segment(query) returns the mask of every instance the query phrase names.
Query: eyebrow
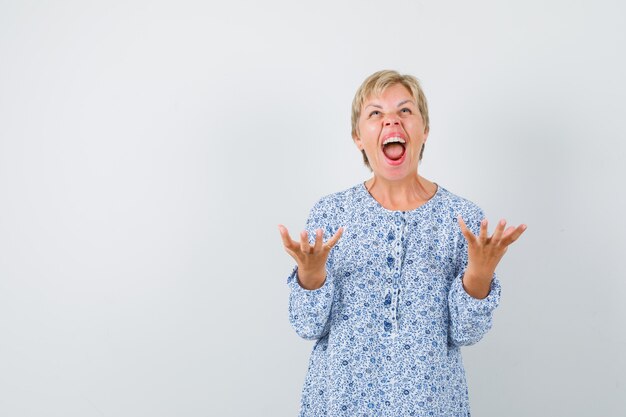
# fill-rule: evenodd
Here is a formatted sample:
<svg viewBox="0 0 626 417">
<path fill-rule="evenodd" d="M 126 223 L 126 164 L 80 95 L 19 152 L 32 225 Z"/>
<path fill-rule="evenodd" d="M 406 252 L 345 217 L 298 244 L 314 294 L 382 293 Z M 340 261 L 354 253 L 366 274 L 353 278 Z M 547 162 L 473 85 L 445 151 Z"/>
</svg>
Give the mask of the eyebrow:
<svg viewBox="0 0 626 417">
<path fill-rule="evenodd" d="M 412 100 L 408 99 L 406 100 L 404 100 L 398 103 L 397 106 L 398 107 L 402 106 L 403 104 L 410 103 L 414 104 Z M 382 109 L 382 106 L 375 104 L 369 104 L 364 108 L 366 108 L 370 106 Z"/>
</svg>

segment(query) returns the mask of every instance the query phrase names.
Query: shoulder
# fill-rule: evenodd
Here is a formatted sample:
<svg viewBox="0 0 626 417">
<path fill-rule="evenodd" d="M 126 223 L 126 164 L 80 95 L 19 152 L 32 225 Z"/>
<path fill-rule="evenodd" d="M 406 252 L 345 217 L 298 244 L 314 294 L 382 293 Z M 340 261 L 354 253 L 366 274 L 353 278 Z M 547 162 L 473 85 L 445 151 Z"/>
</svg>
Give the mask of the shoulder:
<svg viewBox="0 0 626 417">
<path fill-rule="evenodd" d="M 466 220 L 470 219 L 475 220 L 482 220 L 484 213 L 481 207 L 469 199 L 452 192 L 439 185 L 442 205 L 448 209 L 453 216 L 460 215 Z"/>
<path fill-rule="evenodd" d="M 324 195 L 316 201 L 313 207 L 314 210 L 322 210 L 334 212 L 344 212 L 347 208 L 355 205 L 356 201 L 355 197 L 358 193 L 358 188 L 361 184 L 358 184 L 351 187 Z"/>
<path fill-rule="evenodd" d="M 338 191 L 327 194 L 317 199 L 310 211 L 309 216 L 309 221 L 315 224 L 327 224 L 330 230 L 334 230 L 346 223 L 351 213 L 358 211 L 358 205 L 363 204 L 359 195 L 359 183 L 357 185 Z"/>
</svg>

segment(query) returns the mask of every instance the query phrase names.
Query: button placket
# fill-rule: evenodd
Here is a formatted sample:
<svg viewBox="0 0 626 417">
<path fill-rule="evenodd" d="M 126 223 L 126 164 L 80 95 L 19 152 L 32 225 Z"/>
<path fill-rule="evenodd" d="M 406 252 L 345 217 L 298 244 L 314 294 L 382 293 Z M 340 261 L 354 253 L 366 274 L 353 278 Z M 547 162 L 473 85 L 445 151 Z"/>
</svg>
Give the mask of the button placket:
<svg viewBox="0 0 626 417">
<path fill-rule="evenodd" d="M 404 212 L 396 211 L 391 219 L 392 223 L 391 229 L 386 232 L 387 239 L 392 247 L 388 247 L 387 265 L 390 269 L 389 275 L 387 275 L 385 289 L 385 293 L 383 302 L 384 306 L 384 333 L 386 337 L 397 337 L 399 328 L 398 321 L 398 314 L 401 277 L 401 271 L 404 258 L 403 249 L 403 245 L 406 228 L 406 218 L 407 214 Z M 379 237 L 385 236 L 385 234 L 380 234 Z"/>
<path fill-rule="evenodd" d="M 402 265 L 402 260 L 404 257 L 402 253 L 402 244 L 405 231 L 406 219 L 405 221 L 404 212 L 395 212 L 395 231 L 396 237 L 394 245 L 394 254 L 395 261 L 393 277 L 393 289 L 391 289 L 392 301 L 391 313 L 392 319 L 393 330 L 398 331 L 398 314 L 400 285 L 400 273 Z"/>
</svg>

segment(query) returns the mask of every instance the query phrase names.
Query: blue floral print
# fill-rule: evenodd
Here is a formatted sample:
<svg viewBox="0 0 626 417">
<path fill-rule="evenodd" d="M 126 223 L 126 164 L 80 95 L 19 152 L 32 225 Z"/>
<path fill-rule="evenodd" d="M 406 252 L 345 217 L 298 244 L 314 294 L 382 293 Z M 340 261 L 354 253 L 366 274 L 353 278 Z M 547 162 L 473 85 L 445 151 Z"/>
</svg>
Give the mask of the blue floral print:
<svg viewBox="0 0 626 417">
<path fill-rule="evenodd" d="M 297 264 L 287 278 L 289 289 L 289 320 L 298 335 L 304 339 L 315 340 L 301 394 L 300 417 L 449 416 L 470 416 L 468 391 L 460 348 L 478 342 L 491 327 L 493 310 L 499 305 L 501 286 L 494 272 L 489 295 L 483 299 L 476 299 L 466 293 L 461 280 L 468 261 L 466 241 L 458 224 L 457 215 L 461 215 L 472 232 L 478 234 L 483 213 L 477 205 L 448 191 L 439 185 L 434 196 L 416 209 L 405 211 L 386 209 L 375 200 L 362 182 L 350 188 L 322 197 L 313 205 L 306 223 L 310 243 L 314 244 L 316 228 L 323 229 L 325 242 L 341 225 L 345 227 L 343 235 L 330 252 L 326 265 L 327 276 L 322 288 L 306 290 L 298 283 Z"/>
</svg>

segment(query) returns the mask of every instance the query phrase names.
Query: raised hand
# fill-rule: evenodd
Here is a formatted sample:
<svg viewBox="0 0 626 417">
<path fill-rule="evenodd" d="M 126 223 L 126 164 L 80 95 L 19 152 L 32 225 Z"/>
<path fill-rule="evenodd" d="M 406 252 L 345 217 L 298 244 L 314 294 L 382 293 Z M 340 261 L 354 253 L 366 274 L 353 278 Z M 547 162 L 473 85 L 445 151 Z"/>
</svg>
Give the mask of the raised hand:
<svg viewBox="0 0 626 417">
<path fill-rule="evenodd" d="M 294 258 L 298 265 L 298 276 L 301 286 L 306 289 L 316 289 L 322 286 L 326 278 L 326 262 L 331 249 L 332 249 L 342 235 L 344 228 L 340 227 L 334 235 L 323 244 L 323 230 L 317 228 L 314 246 L 309 245 L 308 234 L 306 230 L 300 233 L 300 242 L 292 240 L 285 226 L 279 224 L 278 226 L 285 250 Z"/>
<path fill-rule="evenodd" d="M 522 224 L 516 227 L 511 226 L 505 230 L 506 222 L 504 219 L 500 220 L 492 236 L 488 238 L 488 222 L 486 218 L 482 220 L 478 237 L 468 228 L 459 214 L 458 220 L 462 233 L 468 243 L 468 264 L 463 278 L 463 282 L 466 292 L 476 298 L 485 298 L 489 293 L 490 286 L 492 277 L 497 265 L 504 255 L 507 250 L 509 245 L 516 241 L 526 229 L 526 225 Z"/>
</svg>

